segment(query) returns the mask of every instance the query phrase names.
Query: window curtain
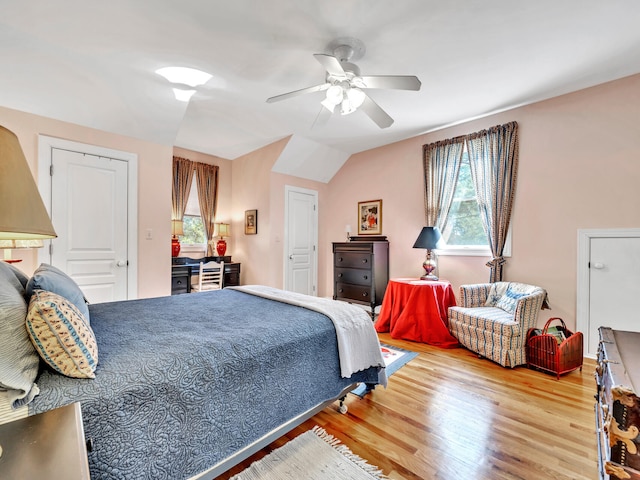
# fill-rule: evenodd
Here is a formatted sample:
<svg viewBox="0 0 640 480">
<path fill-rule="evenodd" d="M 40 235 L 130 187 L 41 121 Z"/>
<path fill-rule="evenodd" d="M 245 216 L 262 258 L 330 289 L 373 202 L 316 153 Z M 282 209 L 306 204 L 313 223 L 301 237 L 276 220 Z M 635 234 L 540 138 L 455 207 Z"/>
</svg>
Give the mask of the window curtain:
<svg viewBox="0 0 640 480">
<path fill-rule="evenodd" d="M 464 136 L 452 139 L 441 141 L 423 146 L 423 163 L 425 194 L 426 226 L 436 226 L 442 231 L 446 223 L 458 178 L 464 143 Z"/>
<path fill-rule="evenodd" d="M 213 241 L 215 219 L 217 208 L 217 195 L 219 176 L 219 167 L 214 165 L 207 164 L 195 162 L 196 178 L 199 204 L 207 241 L 207 256 L 214 255 Z"/>
<path fill-rule="evenodd" d="M 516 186 L 519 147 L 518 140 L 518 126 L 515 121 L 507 124 L 493 127 L 467 136 L 467 147 L 469 156 L 471 173 L 475 188 L 481 216 L 492 254 L 492 259 L 486 265 L 491 268 L 490 282 L 502 281 L 503 266 L 506 261 L 503 256 L 504 246 L 509 228 Z"/>
<path fill-rule="evenodd" d="M 184 158 L 173 156 L 173 173 L 172 196 L 172 220 L 177 220 L 182 221 L 189 196 L 191 186 L 194 172 L 194 166 L 192 161 Z"/>
</svg>

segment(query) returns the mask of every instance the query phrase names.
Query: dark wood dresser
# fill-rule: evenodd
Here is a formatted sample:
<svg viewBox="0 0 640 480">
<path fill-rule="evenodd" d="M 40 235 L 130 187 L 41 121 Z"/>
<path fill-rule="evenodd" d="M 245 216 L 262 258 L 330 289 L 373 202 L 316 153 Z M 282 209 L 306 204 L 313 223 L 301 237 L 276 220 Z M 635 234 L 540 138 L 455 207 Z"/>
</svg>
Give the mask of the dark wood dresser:
<svg viewBox="0 0 640 480">
<path fill-rule="evenodd" d="M 370 305 L 372 318 L 376 306 L 381 305 L 389 278 L 389 244 L 385 237 L 378 237 L 374 240 L 366 237 L 352 237 L 352 241 L 333 243 L 334 271 L 334 290 L 333 299 L 355 303 Z"/>
<path fill-rule="evenodd" d="M 640 400 L 637 389 L 640 385 L 640 333 L 614 330 L 604 327 L 599 328 L 600 341 L 595 375 L 597 386 L 596 421 L 597 425 L 599 466 L 600 478 L 614 480 L 640 480 Z"/>
</svg>

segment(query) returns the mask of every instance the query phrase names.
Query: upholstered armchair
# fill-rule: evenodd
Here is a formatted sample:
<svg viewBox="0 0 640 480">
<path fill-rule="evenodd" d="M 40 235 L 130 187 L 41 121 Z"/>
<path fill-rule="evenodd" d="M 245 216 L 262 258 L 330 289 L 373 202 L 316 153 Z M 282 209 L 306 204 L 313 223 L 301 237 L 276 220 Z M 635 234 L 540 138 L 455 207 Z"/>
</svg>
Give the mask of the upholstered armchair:
<svg viewBox="0 0 640 480">
<path fill-rule="evenodd" d="M 449 329 L 462 345 L 471 350 L 506 367 L 514 367 L 526 363 L 526 336 L 529 328 L 536 326 L 538 315 L 542 307 L 546 305 L 547 292 L 540 287 L 514 282 L 496 282 L 484 284 L 464 285 L 460 286 L 460 306 L 450 307 L 448 311 Z"/>
</svg>

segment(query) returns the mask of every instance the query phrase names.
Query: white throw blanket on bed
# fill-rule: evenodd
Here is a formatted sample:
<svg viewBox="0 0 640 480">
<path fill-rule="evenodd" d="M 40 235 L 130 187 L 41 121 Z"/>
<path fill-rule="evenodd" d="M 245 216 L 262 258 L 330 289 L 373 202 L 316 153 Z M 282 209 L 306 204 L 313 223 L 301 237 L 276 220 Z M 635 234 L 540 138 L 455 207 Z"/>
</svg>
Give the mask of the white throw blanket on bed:
<svg viewBox="0 0 640 480">
<path fill-rule="evenodd" d="M 354 305 L 325 298 L 311 296 L 260 285 L 248 285 L 227 288 L 298 306 L 324 314 L 331 319 L 334 324 L 336 332 L 342 377 L 347 378 L 356 372 L 372 367 L 382 367 L 379 382 L 386 387 L 387 379 L 384 370 L 385 365 L 377 335 L 370 317 L 364 310 Z"/>
</svg>

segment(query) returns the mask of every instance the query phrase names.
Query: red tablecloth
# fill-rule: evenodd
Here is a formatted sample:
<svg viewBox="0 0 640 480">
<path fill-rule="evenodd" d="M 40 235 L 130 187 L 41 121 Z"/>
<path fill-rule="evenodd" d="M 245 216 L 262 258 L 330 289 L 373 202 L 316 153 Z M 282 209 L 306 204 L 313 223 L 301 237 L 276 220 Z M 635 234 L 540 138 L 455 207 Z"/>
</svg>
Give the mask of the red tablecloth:
<svg viewBox="0 0 640 480">
<path fill-rule="evenodd" d="M 447 348 L 458 346 L 458 341 L 449 333 L 447 313 L 448 307 L 456 305 L 455 295 L 450 283 L 445 281 L 425 281 L 409 278 L 398 278 L 389 280 L 380 311 L 375 326 L 376 332 L 389 332 L 392 338 L 396 338 L 420 342 Z"/>
</svg>

